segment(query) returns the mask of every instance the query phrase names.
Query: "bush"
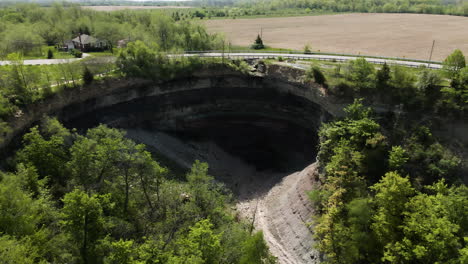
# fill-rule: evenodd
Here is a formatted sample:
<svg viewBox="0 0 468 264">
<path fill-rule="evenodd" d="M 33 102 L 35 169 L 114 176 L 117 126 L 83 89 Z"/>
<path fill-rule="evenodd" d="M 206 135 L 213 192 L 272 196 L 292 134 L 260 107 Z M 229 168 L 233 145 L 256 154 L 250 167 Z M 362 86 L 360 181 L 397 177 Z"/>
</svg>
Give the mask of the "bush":
<svg viewBox="0 0 468 264">
<path fill-rule="evenodd" d="M 321 85 L 325 85 L 326 83 L 326 79 L 320 68 L 316 66 L 312 66 L 307 72 L 306 75 L 306 79 L 309 80 L 313 80 L 317 83 Z"/>
<path fill-rule="evenodd" d="M 315 67 L 313 67 L 312 70 L 313 75 L 315 82 L 319 84 L 324 85 L 326 84 L 326 79 L 324 75 L 320 69 L 321 68 Z"/>
<path fill-rule="evenodd" d="M 49 48 L 47 55 L 47 59 L 53 59 L 54 55 L 52 50 L 50 49 Z"/>
<path fill-rule="evenodd" d="M 279 62 L 283 62 L 284 60 L 285 59 L 281 56 L 279 56 L 278 59 Z"/>
<path fill-rule="evenodd" d="M 73 49 L 69 52 L 76 58 L 82 58 L 83 53 L 79 50 L 75 49 Z"/>
<path fill-rule="evenodd" d="M 83 73 L 83 80 L 85 85 L 88 85 L 92 83 L 94 79 L 94 75 L 93 74 L 88 68 L 89 67 L 85 67 Z"/>
<path fill-rule="evenodd" d="M 311 54 L 312 52 L 309 44 L 307 44 L 306 46 L 305 44 L 304 50 L 304 54 Z"/>
</svg>

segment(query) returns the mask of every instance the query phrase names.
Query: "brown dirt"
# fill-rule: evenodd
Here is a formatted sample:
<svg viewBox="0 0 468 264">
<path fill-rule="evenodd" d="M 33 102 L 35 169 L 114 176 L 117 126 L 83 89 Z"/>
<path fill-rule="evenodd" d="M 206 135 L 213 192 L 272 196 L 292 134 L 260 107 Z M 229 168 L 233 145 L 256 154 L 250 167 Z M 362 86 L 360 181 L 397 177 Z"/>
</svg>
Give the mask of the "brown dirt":
<svg viewBox="0 0 468 264">
<path fill-rule="evenodd" d="M 98 11 L 115 11 L 129 9 L 133 10 L 152 9 L 181 9 L 192 8 L 188 6 L 83 6 L 83 8 Z"/>
<path fill-rule="evenodd" d="M 432 59 L 441 61 L 455 49 L 460 49 L 468 56 L 468 18 L 464 17 L 437 15 L 409 14 L 341 14 L 337 15 L 273 18 L 210 20 L 205 22 L 210 32 L 223 32 L 233 45 L 246 46 L 251 45 L 259 32 L 263 27 L 263 38 L 266 45 L 277 48 L 287 48 L 301 50 L 306 44 L 310 44 L 315 51 L 382 56 L 395 57 L 402 57 L 428 60 L 433 40 L 436 41 Z"/>
</svg>

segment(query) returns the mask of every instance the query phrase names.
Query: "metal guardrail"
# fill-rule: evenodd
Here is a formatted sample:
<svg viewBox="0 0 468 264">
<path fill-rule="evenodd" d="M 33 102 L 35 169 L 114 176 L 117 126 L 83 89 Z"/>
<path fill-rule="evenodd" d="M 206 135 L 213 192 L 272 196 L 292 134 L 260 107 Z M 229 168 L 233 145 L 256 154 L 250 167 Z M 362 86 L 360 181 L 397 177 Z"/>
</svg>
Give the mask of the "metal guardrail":
<svg viewBox="0 0 468 264">
<path fill-rule="evenodd" d="M 238 51 L 234 52 L 205 51 L 189 51 L 182 55 L 200 56 L 208 58 L 213 57 L 221 57 L 223 53 L 226 58 L 261 59 L 277 59 L 281 57 L 285 59 L 306 60 L 318 60 L 322 61 L 345 62 L 360 57 L 364 58 L 371 63 L 381 65 L 385 63 L 392 65 L 401 65 L 401 66 L 417 68 L 423 66 L 433 69 L 440 69 L 441 65 L 440 62 L 432 62 L 420 60 L 399 60 L 396 58 L 374 57 L 347 55 L 339 54 L 333 55 L 321 53 L 306 54 L 298 52 L 275 52 L 271 51 L 267 52 L 242 52 Z"/>
<path fill-rule="evenodd" d="M 349 57 L 357 57 L 377 59 L 390 60 L 404 61 L 413 62 L 433 64 L 442 64 L 441 62 L 415 59 L 404 58 L 396 57 L 389 57 L 369 55 L 354 54 L 338 53 L 318 52 L 314 52 L 306 53 L 299 51 L 291 51 L 277 50 L 279 51 L 271 50 L 266 51 L 260 50 L 208 50 L 206 51 L 185 51 L 185 53 L 189 54 L 212 53 L 253 53 L 260 53 L 283 54 L 294 54 L 301 55 L 299 54 L 308 55 L 340 56 Z"/>
</svg>

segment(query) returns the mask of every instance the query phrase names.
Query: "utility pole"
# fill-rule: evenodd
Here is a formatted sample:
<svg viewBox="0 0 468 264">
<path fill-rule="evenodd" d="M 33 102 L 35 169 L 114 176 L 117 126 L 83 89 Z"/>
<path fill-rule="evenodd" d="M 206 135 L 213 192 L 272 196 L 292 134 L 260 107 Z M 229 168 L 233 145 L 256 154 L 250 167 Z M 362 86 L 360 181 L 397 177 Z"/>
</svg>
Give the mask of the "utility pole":
<svg viewBox="0 0 468 264">
<path fill-rule="evenodd" d="M 435 40 L 433 40 L 433 42 L 430 54 L 428 65 L 428 68 L 430 66 L 430 62 L 432 59 L 433 50 L 435 45 Z"/>
</svg>

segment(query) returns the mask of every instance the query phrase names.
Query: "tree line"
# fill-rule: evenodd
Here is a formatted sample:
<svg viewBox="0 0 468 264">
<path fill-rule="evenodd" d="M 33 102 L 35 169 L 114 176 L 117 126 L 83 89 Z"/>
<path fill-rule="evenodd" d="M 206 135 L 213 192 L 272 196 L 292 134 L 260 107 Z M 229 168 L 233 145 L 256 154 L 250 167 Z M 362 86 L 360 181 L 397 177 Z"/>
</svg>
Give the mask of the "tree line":
<svg viewBox="0 0 468 264">
<path fill-rule="evenodd" d="M 152 11 L 148 10 L 132 11 L 128 10 L 112 12 L 99 12 L 82 8 L 77 5 L 55 3 L 50 7 L 46 8 L 33 4 L 19 4 L 5 7 L 0 9 L 0 56 L 6 57 L 8 54 L 16 52 L 25 55 L 37 53 L 40 46 L 45 44 L 51 46 L 63 44 L 65 40 L 69 40 L 81 33 L 90 35 L 109 42 L 114 48 L 119 40 L 132 41 L 140 40 L 148 44 L 155 43 L 165 51 L 188 50 L 206 50 L 213 49 L 222 42 L 217 35 L 209 35 L 203 26 L 195 23 L 190 23 L 183 14 L 176 22 L 171 15 L 163 11 Z"/>
<path fill-rule="evenodd" d="M 431 14 L 440 14 L 449 15 L 468 16 L 468 2 L 460 0 L 390 0 L 383 1 L 381 0 L 279 0 L 238 0 L 233 3 L 230 1 L 221 2 L 223 1 L 204 1 L 205 5 L 201 11 L 204 17 L 230 17 L 255 16 L 282 15 L 295 15 L 300 14 L 353 12 L 370 13 L 408 13 Z"/>
</svg>

